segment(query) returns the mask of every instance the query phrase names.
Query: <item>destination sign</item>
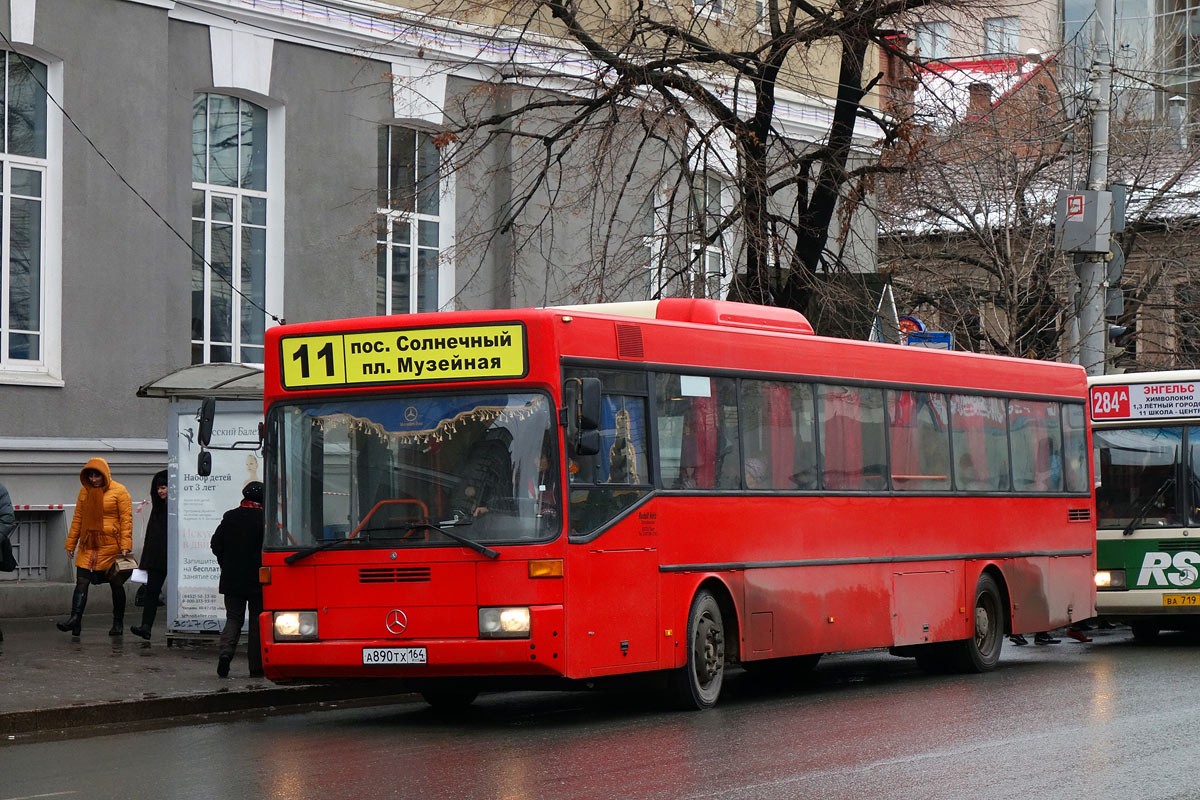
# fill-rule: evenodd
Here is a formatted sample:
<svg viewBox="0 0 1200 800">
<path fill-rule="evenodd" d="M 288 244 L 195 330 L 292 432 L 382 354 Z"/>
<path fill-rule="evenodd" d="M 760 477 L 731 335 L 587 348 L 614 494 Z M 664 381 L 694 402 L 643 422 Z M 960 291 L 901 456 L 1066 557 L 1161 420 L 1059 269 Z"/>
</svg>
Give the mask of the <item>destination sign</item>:
<svg viewBox="0 0 1200 800">
<path fill-rule="evenodd" d="M 409 328 L 350 333 L 286 336 L 281 339 L 281 379 L 284 390 L 292 390 L 357 385 L 456 381 L 523 377 L 527 371 L 525 332 L 523 325 L 515 323 L 429 328 Z"/>
<path fill-rule="evenodd" d="M 1200 382 L 1183 381 L 1158 383 L 1119 385 L 1099 385 L 1091 387 L 1090 394 L 1091 415 L 1094 420 L 1169 418 L 1200 416 Z"/>
</svg>

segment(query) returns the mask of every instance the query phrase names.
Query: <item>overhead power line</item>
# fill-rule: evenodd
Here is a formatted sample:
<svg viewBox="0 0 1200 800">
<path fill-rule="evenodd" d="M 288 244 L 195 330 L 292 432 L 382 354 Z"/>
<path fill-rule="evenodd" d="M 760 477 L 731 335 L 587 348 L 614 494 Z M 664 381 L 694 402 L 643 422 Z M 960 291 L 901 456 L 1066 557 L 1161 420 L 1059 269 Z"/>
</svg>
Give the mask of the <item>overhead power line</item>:
<svg viewBox="0 0 1200 800">
<path fill-rule="evenodd" d="M 230 289 L 248 303 L 278 324 L 284 324 L 284 319 L 272 313 L 234 285 L 231 279 L 221 274 L 188 239 L 183 236 L 165 217 L 121 172 L 74 119 L 36 74 L 31 69 L 30 74 L 42 89 L 48 98 L 70 124 L 117 177 L 146 207 L 177 238 L 216 276 L 229 285 Z M 22 58 L 6 34 L 0 30 L 0 35 L 9 51 Z"/>
</svg>

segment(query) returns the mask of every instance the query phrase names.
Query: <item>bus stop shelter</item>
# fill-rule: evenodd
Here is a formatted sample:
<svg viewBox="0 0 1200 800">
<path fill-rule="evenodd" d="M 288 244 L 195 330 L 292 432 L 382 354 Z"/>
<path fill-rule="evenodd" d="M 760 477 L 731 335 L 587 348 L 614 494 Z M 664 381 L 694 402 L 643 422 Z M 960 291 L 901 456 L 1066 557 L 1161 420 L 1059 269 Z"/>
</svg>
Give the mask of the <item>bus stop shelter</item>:
<svg viewBox="0 0 1200 800">
<path fill-rule="evenodd" d="M 259 424 L 262 420 L 263 374 L 259 367 L 233 363 L 211 363 L 183 367 L 138 388 L 137 397 L 167 399 L 168 487 L 168 574 L 166 584 L 166 627 L 168 644 L 192 638 L 217 636 L 224 622 L 224 606 L 218 591 L 219 569 L 208 543 L 224 512 L 239 505 L 244 484 L 262 480 L 261 450 L 257 448 Z M 196 439 L 197 419 L 201 400 L 209 396 L 217 400 L 212 440 L 212 474 L 202 477 L 197 473 L 197 459 L 200 449 Z"/>
</svg>

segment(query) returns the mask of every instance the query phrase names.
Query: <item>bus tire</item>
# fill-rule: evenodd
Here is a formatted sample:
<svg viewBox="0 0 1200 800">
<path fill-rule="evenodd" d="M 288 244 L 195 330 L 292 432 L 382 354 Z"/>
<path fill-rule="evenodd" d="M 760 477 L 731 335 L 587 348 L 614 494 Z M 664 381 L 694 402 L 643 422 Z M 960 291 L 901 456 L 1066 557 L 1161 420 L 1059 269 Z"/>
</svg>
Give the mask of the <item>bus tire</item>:
<svg viewBox="0 0 1200 800">
<path fill-rule="evenodd" d="M 471 705 L 478 696 L 478 692 L 470 689 L 442 688 L 438 689 L 425 689 L 420 692 L 421 696 L 430 707 L 436 711 L 449 713 L 462 711 Z"/>
<path fill-rule="evenodd" d="M 722 686 L 725 667 L 725 631 L 720 607 L 715 597 L 708 590 L 700 590 L 693 600 L 689 614 L 686 634 L 687 652 L 687 664 L 671 672 L 669 683 L 670 693 L 675 706 L 683 710 L 703 710 L 711 707 L 716 703 Z"/>
<path fill-rule="evenodd" d="M 1160 632 L 1160 628 L 1152 623 L 1138 622 L 1140 623 L 1131 623 L 1130 627 L 1133 637 L 1137 642 L 1145 644 L 1156 641 Z"/>
<path fill-rule="evenodd" d="M 1004 638 L 1004 615 L 1002 595 L 995 580 L 991 575 L 984 573 L 979 577 L 974 594 L 974 617 L 973 634 L 970 638 L 953 643 L 954 667 L 960 672 L 980 673 L 993 670 L 999 660 Z"/>
</svg>

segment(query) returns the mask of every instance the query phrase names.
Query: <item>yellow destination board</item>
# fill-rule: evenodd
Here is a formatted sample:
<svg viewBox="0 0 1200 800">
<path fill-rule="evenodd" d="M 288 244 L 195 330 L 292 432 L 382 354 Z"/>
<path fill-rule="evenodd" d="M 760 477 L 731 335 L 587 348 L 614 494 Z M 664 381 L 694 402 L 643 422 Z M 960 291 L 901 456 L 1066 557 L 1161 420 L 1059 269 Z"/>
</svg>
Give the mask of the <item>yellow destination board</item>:
<svg viewBox="0 0 1200 800">
<path fill-rule="evenodd" d="M 527 371 L 525 333 L 523 324 L 515 323 L 416 329 L 411 328 L 349 333 L 286 336 L 281 339 L 281 377 L 283 388 L 289 390 L 371 384 L 391 384 L 523 377 Z"/>
</svg>

